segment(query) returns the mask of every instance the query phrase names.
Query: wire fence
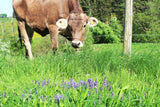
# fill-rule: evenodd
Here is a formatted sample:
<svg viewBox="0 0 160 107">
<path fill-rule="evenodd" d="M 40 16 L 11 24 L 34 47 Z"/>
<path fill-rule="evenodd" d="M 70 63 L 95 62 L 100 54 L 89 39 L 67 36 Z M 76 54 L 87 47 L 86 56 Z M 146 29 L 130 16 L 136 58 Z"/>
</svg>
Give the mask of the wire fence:
<svg viewBox="0 0 160 107">
<path fill-rule="evenodd" d="M 3 39 L 10 39 L 8 40 L 13 39 L 18 39 L 18 34 L 17 23 L 15 18 L 0 18 L 0 38 Z M 96 38 L 103 37 L 116 36 L 123 37 L 123 36 L 122 34 L 116 35 L 95 35 L 91 36 L 87 35 L 88 30 L 87 32 L 86 30 L 86 34 L 85 38 Z M 132 34 L 133 38 L 136 37 L 141 37 L 139 36 L 146 37 L 160 37 L 160 34 Z M 33 37 L 33 39 L 41 39 L 41 36 L 37 33 L 35 33 Z M 71 37 L 66 37 L 69 38 L 73 38 Z M 49 38 L 51 37 L 46 37 Z M 59 38 L 61 38 L 60 36 Z"/>
</svg>

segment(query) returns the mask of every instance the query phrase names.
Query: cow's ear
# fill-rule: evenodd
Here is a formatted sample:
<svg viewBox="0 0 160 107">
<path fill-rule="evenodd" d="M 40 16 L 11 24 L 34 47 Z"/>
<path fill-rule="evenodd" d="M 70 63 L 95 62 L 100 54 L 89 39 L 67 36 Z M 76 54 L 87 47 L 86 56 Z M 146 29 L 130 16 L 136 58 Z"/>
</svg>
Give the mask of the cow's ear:
<svg viewBox="0 0 160 107">
<path fill-rule="evenodd" d="M 88 21 L 87 25 L 91 27 L 96 26 L 98 24 L 98 20 L 96 18 L 92 17 L 91 16 L 88 20 Z"/>
<path fill-rule="evenodd" d="M 68 23 L 67 19 L 59 19 L 56 23 L 57 26 L 61 29 L 66 29 L 68 25 Z"/>
</svg>

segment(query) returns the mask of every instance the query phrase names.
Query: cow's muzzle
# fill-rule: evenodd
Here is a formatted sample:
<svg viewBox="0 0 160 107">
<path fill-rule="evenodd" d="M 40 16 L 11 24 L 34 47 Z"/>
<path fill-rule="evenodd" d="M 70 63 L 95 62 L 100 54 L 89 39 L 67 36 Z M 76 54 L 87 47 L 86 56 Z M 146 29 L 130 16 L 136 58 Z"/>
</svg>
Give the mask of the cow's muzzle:
<svg viewBox="0 0 160 107">
<path fill-rule="evenodd" d="M 83 47 L 83 43 L 80 41 L 72 41 L 72 44 L 71 45 L 75 48 L 79 48 Z"/>
</svg>

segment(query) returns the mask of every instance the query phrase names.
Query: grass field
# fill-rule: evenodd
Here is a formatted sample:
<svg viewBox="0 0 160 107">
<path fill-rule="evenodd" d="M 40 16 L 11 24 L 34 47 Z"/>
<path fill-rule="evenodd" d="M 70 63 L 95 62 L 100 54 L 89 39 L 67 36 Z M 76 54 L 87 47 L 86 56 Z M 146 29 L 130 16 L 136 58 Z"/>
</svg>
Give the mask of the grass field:
<svg viewBox="0 0 160 107">
<path fill-rule="evenodd" d="M 90 107 L 95 106 L 99 107 L 112 106 L 125 106 L 144 106 L 148 107 L 155 106 L 160 106 L 160 95 L 159 97 L 160 89 L 160 49 L 159 51 L 160 44 L 132 44 L 132 56 L 130 57 L 125 56 L 122 54 L 123 50 L 123 44 L 102 44 L 100 45 L 93 45 L 90 49 L 79 52 L 75 52 L 65 51 L 67 52 L 57 51 L 55 55 L 53 55 L 50 53 L 37 57 L 31 62 L 22 55 L 15 56 L 5 55 L 0 56 L 0 106 L 4 107 L 17 106 L 49 106 L 82 107 Z"/>
<path fill-rule="evenodd" d="M 20 106 L 29 107 L 33 106 L 48 107 L 52 106 L 53 107 L 100 107 L 112 106 L 121 107 L 143 106 L 148 107 L 160 107 L 160 95 L 159 97 L 160 89 L 160 44 L 142 44 L 132 43 L 132 53 L 131 57 L 123 55 L 123 44 L 98 44 L 86 46 L 83 48 L 81 52 L 76 52 L 71 46 L 67 45 L 62 45 L 67 42 L 61 38 L 59 44 L 60 46 L 57 52 L 53 55 L 51 51 L 51 47 L 50 40 L 46 38 L 39 39 L 39 35 L 35 34 L 32 44 L 32 50 L 35 57 L 34 60 L 30 61 L 24 57 L 24 48 L 20 52 L 16 45 L 12 44 L 17 37 L 17 27 L 15 18 L 13 22 L 14 28 L 12 32 L 12 28 L 11 19 L 0 19 L 0 40 L 4 38 L 4 41 L 0 41 L 0 107 L 14 107 Z"/>
</svg>

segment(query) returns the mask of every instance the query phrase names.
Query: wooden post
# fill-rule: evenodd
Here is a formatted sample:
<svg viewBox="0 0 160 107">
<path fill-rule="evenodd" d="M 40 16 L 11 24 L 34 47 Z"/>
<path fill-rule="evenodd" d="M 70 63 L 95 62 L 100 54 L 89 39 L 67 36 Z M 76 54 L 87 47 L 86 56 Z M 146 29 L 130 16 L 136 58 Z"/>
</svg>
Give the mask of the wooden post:
<svg viewBox="0 0 160 107">
<path fill-rule="evenodd" d="M 128 54 L 131 55 L 131 51 L 132 37 L 132 24 L 133 10 L 133 0 L 126 0 L 125 3 L 125 21 L 124 36 L 124 54 Z"/>
</svg>

